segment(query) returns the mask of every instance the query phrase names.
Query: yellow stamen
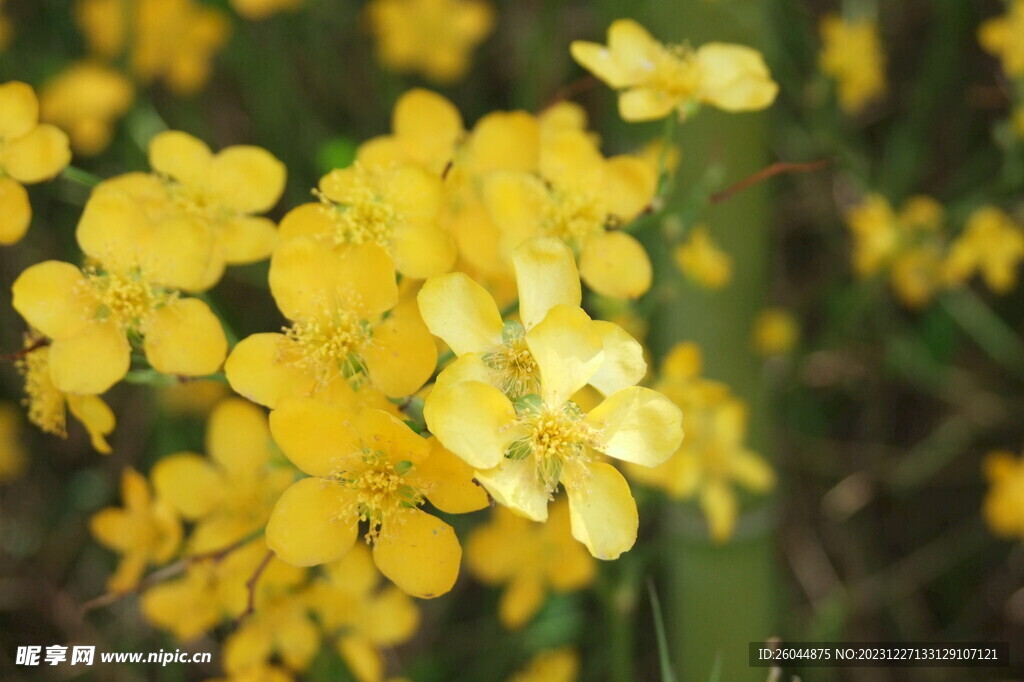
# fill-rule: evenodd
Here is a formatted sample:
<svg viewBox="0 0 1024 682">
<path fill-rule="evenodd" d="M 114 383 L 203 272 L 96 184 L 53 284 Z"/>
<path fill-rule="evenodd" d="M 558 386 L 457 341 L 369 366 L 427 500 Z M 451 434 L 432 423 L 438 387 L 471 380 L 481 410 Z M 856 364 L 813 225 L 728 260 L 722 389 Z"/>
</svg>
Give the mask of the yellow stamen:
<svg viewBox="0 0 1024 682">
<path fill-rule="evenodd" d="M 16 368 L 24 378 L 25 403 L 29 420 L 44 432 L 66 438 L 66 415 L 64 395 L 54 385 L 50 377 L 47 348 L 43 347 L 27 353 L 16 361 Z M 33 344 L 34 340 L 26 337 L 26 348 Z"/>
<path fill-rule="evenodd" d="M 292 326 L 284 328 L 284 334 L 292 341 L 289 356 L 281 359 L 298 367 L 312 369 L 321 383 L 329 383 L 339 376 L 349 377 L 362 373 L 361 351 L 372 336 L 372 328 L 351 310 L 337 309 L 307 320 L 295 322 Z"/>
</svg>

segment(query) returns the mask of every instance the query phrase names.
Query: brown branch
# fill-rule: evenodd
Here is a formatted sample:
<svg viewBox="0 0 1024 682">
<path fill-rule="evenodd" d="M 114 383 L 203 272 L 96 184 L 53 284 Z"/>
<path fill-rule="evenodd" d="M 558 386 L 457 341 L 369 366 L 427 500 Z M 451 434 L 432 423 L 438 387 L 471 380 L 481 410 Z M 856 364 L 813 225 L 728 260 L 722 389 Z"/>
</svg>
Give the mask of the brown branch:
<svg viewBox="0 0 1024 682">
<path fill-rule="evenodd" d="M 93 610 L 115 603 L 127 595 L 140 593 L 159 583 L 174 577 L 182 573 L 191 565 L 208 560 L 219 562 L 233 552 L 255 538 L 251 534 L 243 538 L 219 549 L 188 556 L 155 571 L 144 578 L 132 590 L 105 593 L 86 602 L 81 606 L 80 611 L 82 617 Z"/>
<path fill-rule="evenodd" d="M 600 82 L 596 76 L 592 75 L 585 75 L 559 88 L 552 96 L 542 108 L 542 112 L 561 102 L 572 98 L 597 86 Z"/>
<path fill-rule="evenodd" d="M 714 204 L 720 203 L 730 198 L 736 194 L 758 183 L 780 174 L 800 172 L 813 172 L 821 169 L 828 165 L 831 161 L 826 159 L 813 162 L 802 163 L 776 162 L 721 191 L 710 195 L 710 202 Z"/>
<path fill-rule="evenodd" d="M 256 587 L 260 577 L 266 569 L 274 555 L 273 551 L 268 550 L 261 561 L 245 584 L 248 596 L 246 609 L 234 620 L 234 627 L 236 627 L 255 611 L 255 605 Z"/>
<path fill-rule="evenodd" d="M 35 341 L 20 350 L 0 355 L 0 360 L 14 362 L 21 359 L 30 353 L 51 344 L 50 340 L 44 337 L 38 337 Z"/>
</svg>

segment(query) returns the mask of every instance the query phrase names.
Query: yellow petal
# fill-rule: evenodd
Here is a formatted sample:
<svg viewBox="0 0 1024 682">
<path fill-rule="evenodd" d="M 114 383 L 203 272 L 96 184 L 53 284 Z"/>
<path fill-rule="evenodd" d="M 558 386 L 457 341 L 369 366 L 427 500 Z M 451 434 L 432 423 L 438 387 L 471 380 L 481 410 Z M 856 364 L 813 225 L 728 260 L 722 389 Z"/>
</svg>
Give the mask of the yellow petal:
<svg viewBox="0 0 1024 682">
<path fill-rule="evenodd" d="M 628 223 L 650 206 L 657 188 L 658 174 L 655 166 L 642 158 L 621 154 L 610 159 L 605 163 L 601 195 L 605 202 L 609 213 Z"/>
<path fill-rule="evenodd" d="M 537 463 L 533 456 L 520 459 L 503 459 L 496 468 L 476 471 L 476 478 L 499 504 L 506 506 L 517 514 L 538 522 L 543 522 L 547 520 L 550 492 L 541 484 L 537 471 Z"/>
<path fill-rule="evenodd" d="M 83 329 L 91 312 L 82 293 L 88 285 L 86 279 L 78 268 L 68 263 L 57 261 L 44 261 L 28 268 L 17 278 L 12 286 L 12 303 L 14 308 L 31 326 L 54 339 L 71 338 Z"/>
<path fill-rule="evenodd" d="M 638 515 L 636 505 L 625 478 L 611 465 L 603 463 L 592 463 L 587 468 L 589 475 L 584 484 L 567 488 L 573 537 L 583 543 L 595 558 L 606 560 L 613 560 L 632 547 L 636 540 L 638 525 Z"/>
<path fill-rule="evenodd" d="M 115 415 L 108 405 L 100 398 L 93 395 L 67 395 L 67 401 L 68 407 L 71 412 L 85 427 L 90 436 L 93 448 L 104 454 L 109 454 L 112 450 L 105 439 L 113 430 L 116 424 Z"/>
<path fill-rule="evenodd" d="M 513 252 L 512 259 L 519 291 L 519 309 L 521 322 L 529 329 L 542 321 L 549 310 L 560 304 L 575 307 L 580 307 L 582 297 L 579 276 L 571 250 L 560 239 L 541 237 L 526 241 Z"/>
<path fill-rule="evenodd" d="M 635 122 L 661 119 L 671 114 L 678 102 L 677 99 L 660 90 L 649 88 L 634 88 L 621 92 L 618 101 L 619 113 L 623 120 L 630 122 Z"/>
<path fill-rule="evenodd" d="M 526 342 L 540 372 L 542 395 L 545 403 L 552 406 L 560 406 L 591 380 L 603 363 L 602 341 L 590 318 L 581 308 L 564 305 L 559 305 L 549 311 L 543 321 L 526 333 Z"/>
<path fill-rule="evenodd" d="M 417 227 L 404 227 L 395 231 L 392 247 L 396 270 L 406 276 L 415 279 L 422 279 L 450 271 L 454 265 L 457 255 L 455 244 L 450 233 L 446 230 L 433 226 L 421 226 Z"/>
<path fill-rule="evenodd" d="M 113 323 L 92 323 L 87 325 L 77 334 L 68 338 L 55 340 L 50 347 L 49 357 L 51 377 L 55 386 L 63 392 L 82 394 L 102 394 L 126 374 L 130 366 L 131 348 L 123 332 Z"/>
<path fill-rule="evenodd" d="M 266 218 L 239 216 L 235 216 L 221 225 L 217 235 L 217 241 L 222 249 L 225 261 L 230 264 L 245 264 L 260 261 L 269 257 L 278 241 L 278 232 L 274 222 Z"/>
<path fill-rule="evenodd" d="M 475 170 L 481 173 L 493 170 L 514 170 L 531 171 L 535 169 L 538 163 L 539 141 L 539 129 L 536 119 L 531 115 L 521 111 L 513 112 L 492 112 L 480 119 L 474 128 L 468 144 L 468 150 Z"/>
<path fill-rule="evenodd" d="M 226 206 L 241 213 L 264 213 L 277 203 L 284 189 L 286 178 L 286 167 L 275 157 L 264 149 L 252 146 L 233 146 L 225 149 L 214 156 L 207 170 L 206 187 Z"/>
<path fill-rule="evenodd" d="M 415 633 L 420 621 L 418 609 L 406 593 L 396 587 L 387 587 L 378 594 L 367 613 L 365 622 L 360 624 L 360 629 L 377 644 L 386 646 L 398 644 L 406 641 Z"/>
<path fill-rule="evenodd" d="M 340 637 L 338 644 L 338 650 L 353 676 L 359 682 L 380 682 L 383 678 L 384 664 L 380 653 L 374 644 L 367 638 L 357 634 L 350 634 Z"/>
<path fill-rule="evenodd" d="M 983 469 L 986 479 L 991 483 L 996 483 L 1002 481 L 1011 479 L 1018 467 L 1018 458 L 1008 451 L 994 451 L 987 454 L 983 461 Z"/>
<path fill-rule="evenodd" d="M 459 357 L 449 365 L 437 376 L 432 389 L 434 391 L 443 391 L 457 383 L 465 381 L 475 381 L 487 384 L 493 382 L 495 372 L 484 364 L 481 353 L 468 353 Z"/>
<path fill-rule="evenodd" d="M 329 476 L 343 460 L 361 451 L 359 439 L 351 412 L 347 409 L 309 398 L 292 396 L 281 398 L 269 419 L 270 429 L 275 441 L 289 458 L 299 469 L 312 476 Z"/>
<path fill-rule="evenodd" d="M 9 178 L 0 177 L 0 216 L 0 245 L 10 245 L 19 241 L 26 233 L 31 222 L 32 212 L 27 192 L 21 184 Z"/>
<path fill-rule="evenodd" d="M 511 629 L 517 629 L 523 626 L 535 615 L 542 605 L 546 596 L 546 592 L 542 583 L 536 575 L 521 573 L 513 578 L 502 594 L 499 603 L 499 618 L 505 627 Z"/>
<path fill-rule="evenodd" d="M 329 236 L 333 234 L 335 228 L 328 207 L 318 201 L 301 205 L 289 211 L 282 219 L 278 228 L 280 239 L 284 241 L 304 236 L 310 237 Z"/>
<path fill-rule="evenodd" d="M 643 354 L 643 346 L 618 325 L 604 321 L 594 321 L 593 325 L 601 339 L 604 353 L 602 366 L 588 382 L 606 396 L 624 388 L 637 384 L 646 375 L 647 367 Z"/>
<path fill-rule="evenodd" d="M 358 530 L 356 518 L 338 517 L 346 507 L 341 488 L 315 478 L 305 478 L 291 485 L 276 503 L 266 527 L 266 544 L 283 561 L 296 566 L 312 566 L 336 560 L 345 554 L 354 544 Z"/>
<path fill-rule="evenodd" d="M 700 502 L 703 511 L 708 520 L 710 535 L 715 542 L 723 542 L 729 539 L 733 533 L 738 515 L 738 504 L 734 493 L 724 484 L 720 482 L 714 482 L 702 488 Z"/>
<path fill-rule="evenodd" d="M 437 363 L 437 351 L 435 343 L 421 317 L 415 301 L 410 300 L 396 306 L 391 315 L 374 328 L 372 341 L 363 348 L 362 353 L 370 379 L 375 387 L 389 397 L 400 397 L 414 394 L 429 379 Z"/>
<path fill-rule="evenodd" d="M 430 226 L 436 219 L 441 208 L 443 191 L 441 178 L 419 166 L 410 164 L 401 164 L 392 168 L 386 176 L 388 201 L 404 221 L 417 225 Z"/>
<path fill-rule="evenodd" d="M 775 477 L 774 472 L 769 464 L 754 452 L 742 451 L 734 455 L 731 465 L 731 472 L 734 480 L 750 490 L 757 492 L 764 492 L 770 489 L 774 483 Z"/>
<path fill-rule="evenodd" d="M 156 172 L 170 177 L 188 186 L 195 188 L 201 187 L 213 155 L 208 146 L 198 139 L 184 132 L 171 130 L 159 133 L 150 140 L 148 151 L 150 167 Z"/>
<path fill-rule="evenodd" d="M 310 373 L 294 367 L 281 360 L 281 347 L 289 341 L 282 333 L 262 333 L 249 336 L 237 344 L 225 362 L 225 373 L 233 390 L 252 401 L 273 409 L 281 397 L 288 395 L 305 395 L 311 393 L 316 383 L 315 377 Z"/>
<path fill-rule="evenodd" d="M 501 344 L 502 320 L 494 301 L 486 290 L 463 273 L 452 273 L 432 277 L 425 282 L 417 297 L 421 314 L 430 332 L 444 340 L 458 356 L 471 352 L 485 352 Z"/>
<path fill-rule="evenodd" d="M 764 109 L 773 102 L 778 91 L 778 86 L 771 78 L 768 68 L 760 52 L 746 46 L 718 43 L 708 43 L 698 49 L 696 55 L 701 71 L 701 99 L 727 111 L 744 111 Z"/>
<path fill-rule="evenodd" d="M 11 140 L 26 134 L 37 125 L 39 109 L 38 101 L 32 88 L 23 82 L 13 81 L 0 85 L 0 131 L 0 139 Z"/>
<path fill-rule="evenodd" d="M 36 183 L 56 176 L 67 166 L 71 159 L 70 143 L 66 134 L 55 126 L 44 124 L 36 127 L 28 134 L 6 142 L 6 146 L 0 154 L 0 166 L 8 175 L 24 183 Z"/>
<path fill-rule="evenodd" d="M 155 311 L 146 326 L 144 345 L 146 356 L 152 366 L 160 372 L 193 376 L 215 373 L 224 361 L 227 350 L 227 341 L 219 319 L 215 316 L 205 302 L 194 298 L 177 299 Z"/>
<path fill-rule="evenodd" d="M 612 298 L 634 299 L 647 292 L 651 285 L 652 277 L 651 265 L 646 252 L 641 244 L 632 236 L 622 232 L 607 232 L 592 237 L 585 242 L 580 257 L 579 266 L 582 279 L 596 292 Z"/>
<path fill-rule="evenodd" d="M 592 73 L 613 88 L 617 89 L 631 85 L 634 81 L 635 73 L 633 69 L 625 68 L 605 45 L 586 41 L 575 41 L 570 44 L 570 51 L 573 58 L 578 64 Z"/>
<path fill-rule="evenodd" d="M 155 490 L 159 496 L 166 500 L 186 519 L 193 520 L 201 518 L 214 510 L 221 500 L 225 491 L 223 477 L 210 463 L 206 458 L 195 454 L 184 453 L 161 458 L 154 466 L 150 475 Z"/>
<path fill-rule="evenodd" d="M 428 457 L 431 449 L 428 441 L 410 429 L 408 425 L 382 410 L 367 409 L 360 412 L 355 420 L 355 428 L 363 445 L 373 451 L 380 451 L 396 462 L 407 461 L 416 463 Z"/>
<path fill-rule="evenodd" d="M 683 437 L 682 412 L 677 406 L 660 393 L 644 387 L 630 387 L 612 394 L 586 416 L 586 422 L 601 432 L 600 450 L 611 457 L 647 466 L 656 466 L 670 457 L 680 445 Z"/>
<path fill-rule="evenodd" d="M 473 481 L 474 471 L 471 467 L 442 445 L 437 438 L 432 438 L 430 442 L 431 448 L 429 457 L 416 464 L 414 472 L 418 479 L 429 481 L 432 485 L 426 487 L 428 500 L 442 512 L 456 514 L 472 512 L 488 506 L 489 501 L 486 492 Z"/>
<path fill-rule="evenodd" d="M 479 469 L 490 469 L 502 461 L 506 448 L 518 435 L 509 427 L 516 417 L 514 407 L 507 397 L 497 388 L 480 382 L 464 382 L 442 392 L 432 392 L 425 402 L 424 415 L 430 431 L 449 449 L 473 467 Z"/>
<path fill-rule="evenodd" d="M 271 633 L 268 629 L 260 627 L 251 621 L 241 624 L 236 630 L 226 637 L 223 647 L 224 669 L 229 674 L 239 674 L 249 669 L 257 668 L 269 660 L 273 652 L 272 647 Z"/>
<path fill-rule="evenodd" d="M 392 129 L 411 158 L 436 171 L 441 169 L 436 167 L 447 161 L 456 142 L 463 133 L 462 118 L 457 108 L 443 96 L 427 90 L 417 88 L 408 91 L 396 102 L 392 120 Z"/>
<path fill-rule="evenodd" d="M 451 526 L 431 515 L 416 509 L 408 509 L 399 515 L 391 516 L 374 545 L 373 556 L 378 569 L 404 591 L 413 596 L 425 599 L 434 598 L 450 591 L 458 576 L 461 553 L 461 547 Z"/>
<path fill-rule="evenodd" d="M 305 614 L 303 607 L 294 607 L 293 611 L 276 620 L 273 634 L 277 648 L 285 665 L 292 670 L 305 670 L 320 648 L 320 635 L 318 629 Z"/>
<path fill-rule="evenodd" d="M 218 403 L 209 418 L 205 440 L 207 453 L 231 475 L 236 477 L 245 472 L 255 472 L 263 468 L 268 460 L 271 446 L 271 438 L 266 415 L 260 408 L 245 400 L 234 398 L 228 398 Z"/>
</svg>

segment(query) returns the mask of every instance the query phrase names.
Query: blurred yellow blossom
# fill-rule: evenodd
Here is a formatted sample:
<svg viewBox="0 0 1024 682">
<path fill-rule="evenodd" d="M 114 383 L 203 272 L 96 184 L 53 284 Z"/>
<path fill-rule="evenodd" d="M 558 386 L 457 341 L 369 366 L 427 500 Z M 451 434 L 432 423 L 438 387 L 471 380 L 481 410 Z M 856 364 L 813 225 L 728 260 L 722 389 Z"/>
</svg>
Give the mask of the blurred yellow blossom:
<svg viewBox="0 0 1024 682">
<path fill-rule="evenodd" d="M 193 0 L 136 0 L 130 3 L 119 0 L 77 0 L 76 19 L 86 38 L 90 51 L 97 56 L 112 62 L 126 53 L 132 73 L 140 82 L 147 84 L 155 80 L 163 80 L 173 92 L 183 95 L 193 94 L 202 88 L 208 79 L 214 56 L 226 42 L 230 33 L 230 25 L 223 13 Z"/>
<path fill-rule="evenodd" d="M 701 223 L 693 227 L 685 242 L 676 247 L 673 254 L 677 267 L 690 279 L 699 285 L 709 289 L 718 289 L 727 285 L 732 277 L 732 260 L 728 253 L 720 249 L 711 238 L 708 228 Z"/>
<path fill-rule="evenodd" d="M 415 633 L 420 621 L 419 611 L 411 598 L 403 591 L 392 585 L 381 586 L 381 577 L 374 564 L 370 550 L 364 545 L 357 544 L 341 559 L 325 565 L 323 573 L 311 586 L 308 593 L 310 604 L 317 615 L 328 638 L 336 637 L 337 649 L 358 682 L 379 682 L 383 679 L 384 661 L 381 649 L 398 645 L 410 639 Z"/>
<path fill-rule="evenodd" d="M 1006 294 L 1016 285 L 1018 266 L 1024 258 L 1024 229 L 1004 212 L 994 206 L 983 206 L 971 214 L 963 231 L 951 244 L 945 263 L 946 277 L 951 285 L 961 284 L 979 271 L 990 290 L 999 294 Z"/>
<path fill-rule="evenodd" d="M 450 101 L 438 94 L 422 88 L 415 88 L 404 93 L 395 104 L 392 116 L 392 134 L 371 138 L 359 146 L 357 160 L 368 166 L 386 167 L 394 163 L 415 163 L 440 176 L 454 157 L 456 145 L 465 135 L 461 113 Z"/>
<path fill-rule="evenodd" d="M 28 462 L 27 452 L 21 441 L 22 426 L 20 411 L 12 404 L 5 402 L 0 402 L 0 483 L 6 483 L 20 478 L 26 469 Z"/>
<path fill-rule="evenodd" d="M 755 348 L 760 355 L 765 356 L 781 355 L 790 351 L 798 341 L 800 332 L 798 322 L 791 312 L 782 308 L 772 307 L 761 310 L 755 319 L 753 336 Z"/>
<path fill-rule="evenodd" d="M 88 156 L 98 154 L 107 147 L 113 134 L 114 121 L 128 111 L 134 97 L 134 89 L 130 81 L 117 71 L 102 65 L 88 62 L 79 62 L 73 64 L 45 84 L 40 95 L 40 116 L 42 120 L 59 126 L 69 134 L 72 147 L 76 153 Z"/>
<path fill-rule="evenodd" d="M 983 515 L 993 534 L 1010 539 L 1024 539 L 1024 460 L 1006 451 L 995 451 L 988 454 L 983 463 L 984 472 L 989 484 L 989 489 L 983 503 Z"/>
<path fill-rule="evenodd" d="M 87 429 L 93 448 L 104 454 L 109 454 L 111 449 L 105 438 L 112 432 L 116 424 L 115 416 L 107 404 L 97 395 L 79 395 L 62 392 L 54 385 L 50 372 L 50 347 L 39 344 L 40 340 L 28 335 L 25 340 L 26 350 L 16 362 L 16 367 L 24 379 L 25 402 L 29 420 L 43 431 L 62 438 L 66 438 L 66 411 L 70 412 Z"/>
<path fill-rule="evenodd" d="M 578 678 L 580 666 L 580 658 L 577 651 L 569 647 L 546 650 L 540 652 L 530 661 L 526 667 L 509 678 L 509 682 L 573 682 Z"/>
<path fill-rule="evenodd" d="M 672 348 L 662 363 L 661 377 L 655 386 L 681 409 L 687 434 L 675 454 L 660 466 L 646 468 L 628 465 L 631 477 L 647 485 L 664 490 L 671 498 L 680 499 L 696 496 L 708 521 L 711 537 L 717 542 L 724 542 L 732 535 L 739 513 L 739 503 L 733 487 L 738 484 L 754 492 L 766 492 L 774 485 L 774 471 L 760 456 L 746 447 L 747 409 L 745 404 L 733 395 L 725 384 L 701 378 L 701 351 L 694 343 L 680 343 Z"/>
<path fill-rule="evenodd" d="M 305 0 L 230 0 L 231 7 L 240 15 L 251 20 L 260 20 L 282 11 L 288 11 L 298 9 L 304 5 Z"/>
<path fill-rule="evenodd" d="M 1007 75 L 1013 78 L 1024 76 L 1024 42 L 1019 37 L 1024 34 L 1024 0 L 1011 0 L 1006 15 L 985 21 L 979 28 L 978 37 L 983 48 L 1001 60 L 1002 66 Z"/>
<path fill-rule="evenodd" d="M 619 112 L 625 121 L 640 121 L 664 118 L 675 110 L 682 117 L 688 116 L 697 105 L 708 104 L 730 112 L 760 110 L 772 105 L 778 90 L 760 52 L 745 46 L 722 43 L 708 43 L 695 50 L 687 45 L 665 45 L 653 39 L 644 27 L 631 19 L 618 19 L 608 29 L 608 45 L 579 41 L 572 42 L 571 53 L 577 62 L 620 93 Z"/>
<path fill-rule="evenodd" d="M 37 183 L 54 177 L 66 167 L 71 159 L 68 135 L 53 125 L 39 123 L 39 103 L 31 86 L 18 81 L 11 81 L 0 85 L 0 245 L 9 245 L 18 242 L 28 230 L 32 215 L 28 194 L 23 185 Z"/>
<path fill-rule="evenodd" d="M 371 0 L 365 9 L 371 31 L 375 38 L 377 56 L 385 67 L 398 71 L 414 71 L 438 83 L 450 83 L 461 79 L 468 69 L 470 53 L 492 30 L 494 19 L 492 6 L 482 0 Z"/>
<path fill-rule="evenodd" d="M 840 107 L 846 112 L 852 115 L 859 113 L 872 101 L 883 95 L 886 89 L 885 60 L 876 23 L 869 19 L 848 22 L 838 15 L 828 15 L 821 20 L 820 31 L 823 44 L 819 60 L 822 71 L 837 81 Z"/>
<path fill-rule="evenodd" d="M 565 592 L 586 588 L 594 581 L 597 569 L 594 560 L 582 545 L 574 540 L 571 533 L 569 508 L 563 500 L 552 505 L 547 524 L 538 524 L 515 514 L 505 507 L 496 507 L 490 521 L 475 528 L 469 538 L 466 549 L 467 566 L 473 575 L 487 584 L 504 586 L 499 605 L 499 618 L 507 628 L 518 629 L 527 623 L 542 606 L 549 590 Z"/>
<path fill-rule="evenodd" d="M 90 518 L 90 529 L 94 537 L 103 545 L 123 556 L 117 570 L 108 578 L 108 588 L 113 592 L 129 591 L 137 585 L 147 565 L 159 565 L 167 562 L 174 556 L 182 537 L 181 523 L 171 507 L 163 500 L 153 498 L 146 478 L 133 469 L 127 467 L 122 474 L 122 495 L 123 507 L 110 507 L 100 510 Z"/>
</svg>

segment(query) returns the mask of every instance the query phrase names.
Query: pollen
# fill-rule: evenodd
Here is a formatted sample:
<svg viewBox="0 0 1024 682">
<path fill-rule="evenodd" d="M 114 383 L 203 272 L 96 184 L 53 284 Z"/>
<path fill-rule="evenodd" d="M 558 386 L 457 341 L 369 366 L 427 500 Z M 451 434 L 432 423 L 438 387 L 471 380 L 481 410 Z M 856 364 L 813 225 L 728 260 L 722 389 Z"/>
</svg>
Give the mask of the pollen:
<svg viewBox="0 0 1024 682">
<path fill-rule="evenodd" d="M 497 350 L 486 354 L 483 358 L 485 365 L 497 374 L 497 384 L 505 394 L 513 398 L 538 392 L 540 387 L 539 369 L 532 354 L 526 344 L 525 337 L 520 336 L 509 340 Z"/>
<path fill-rule="evenodd" d="M 525 441 L 535 459 L 538 477 L 543 486 L 552 494 L 560 482 L 569 487 L 577 487 L 583 484 L 587 475 L 585 466 L 592 458 L 591 449 L 597 441 L 595 430 L 583 420 L 583 413 L 577 405 L 571 401 L 558 408 L 543 407 L 537 412 L 526 411 L 519 418 L 528 427 L 530 432 Z"/>
<path fill-rule="evenodd" d="M 102 320 L 112 319 L 126 332 L 141 332 L 151 312 L 175 299 L 174 293 L 153 285 L 145 279 L 138 269 L 121 272 L 90 267 L 85 270 L 90 292 L 96 300 L 96 318 Z"/>
<path fill-rule="evenodd" d="M 26 407 L 29 420 L 44 432 L 66 438 L 66 414 L 63 394 L 54 385 L 50 376 L 48 357 L 48 350 L 44 347 L 27 353 L 16 361 L 16 368 L 24 378 L 25 397 L 23 402 Z M 27 337 L 25 346 L 29 347 L 34 343 L 34 339 Z"/>
<path fill-rule="evenodd" d="M 339 376 L 351 377 L 362 372 L 361 351 L 372 335 L 371 327 L 355 313 L 345 309 L 338 309 L 304 321 L 299 321 L 283 330 L 287 338 L 291 340 L 293 353 L 290 362 L 295 366 L 313 370 L 321 383 L 328 383 Z"/>
<path fill-rule="evenodd" d="M 546 205 L 541 221 L 544 234 L 561 239 L 576 249 L 589 237 L 603 230 L 608 221 L 608 213 L 602 201 L 582 189 L 564 188 L 555 188 L 551 190 L 550 200 Z"/>
<path fill-rule="evenodd" d="M 355 516 L 368 524 L 366 539 L 368 543 L 375 541 L 386 531 L 389 520 L 400 509 L 417 507 L 424 501 L 423 491 L 407 483 L 403 476 L 411 467 L 400 470 L 390 458 L 379 452 L 364 451 L 361 457 L 353 458 L 354 465 L 339 469 L 332 474 L 331 479 L 351 493 L 348 497 L 350 501 L 343 511 L 343 517 Z"/>
<path fill-rule="evenodd" d="M 323 204 L 321 208 L 331 218 L 335 232 L 331 235 L 334 245 L 375 243 L 383 247 L 388 247 L 392 239 L 397 218 L 397 212 L 382 194 L 381 187 L 383 179 L 379 171 L 369 170 L 360 165 L 350 179 L 351 183 L 344 188 L 344 198 L 336 202 L 318 190 L 314 191 Z"/>
<path fill-rule="evenodd" d="M 700 67 L 693 49 L 688 45 L 667 45 L 665 51 L 659 54 L 657 59 L 651 65 L 651 74 L 646 84 L 653 88 L 680 97 L 690 97 L 698 90 L 700 82 Z"/>
</svg>

